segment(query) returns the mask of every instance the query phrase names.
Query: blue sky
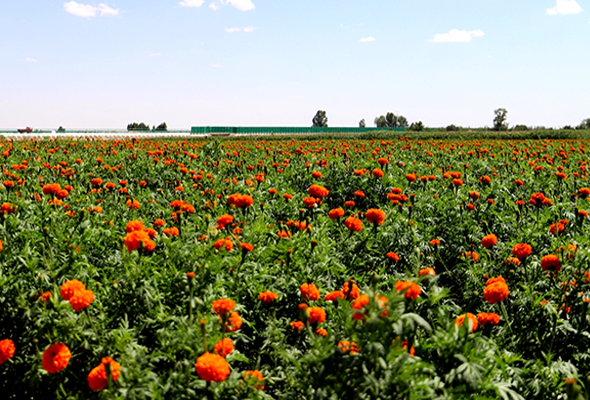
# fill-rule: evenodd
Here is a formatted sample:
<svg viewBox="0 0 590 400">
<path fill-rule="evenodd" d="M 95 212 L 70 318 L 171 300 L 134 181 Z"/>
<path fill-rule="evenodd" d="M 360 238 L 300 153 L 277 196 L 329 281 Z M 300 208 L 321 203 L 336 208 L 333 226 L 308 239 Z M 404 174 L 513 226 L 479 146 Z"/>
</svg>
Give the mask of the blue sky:
<svg viewBox="0 0 590 400">
<path fill-rule="evenodd" d="M 553 126 L 576 125 L 590 114 L 590 0 L 427 0 L 297 0 L 100 0 L 60 1 L 22 0 L 0 2 L 0 129 L 30 126 L 37 128 L 125 128 L 129 122 L 145 122 L 152 125 L 165 121 L 171 129 L 205 125 L 252 126 L 309 126 L 317 109 L 326 110 L 330 126 L 357 126 L 361 117 L 372 127 L 374 118 L 389 111 L 406 116 L 410 122 L 422 120 L 426 126 L 491 126 L 494 108 L 507 108 L 509 124 Z"/>
</svg>

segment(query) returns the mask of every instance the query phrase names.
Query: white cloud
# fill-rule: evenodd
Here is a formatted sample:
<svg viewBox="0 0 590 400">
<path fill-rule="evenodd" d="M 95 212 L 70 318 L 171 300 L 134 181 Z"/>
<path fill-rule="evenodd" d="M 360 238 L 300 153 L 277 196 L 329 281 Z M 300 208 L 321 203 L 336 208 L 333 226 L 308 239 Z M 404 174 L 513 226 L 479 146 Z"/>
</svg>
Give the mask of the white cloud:
<svg viewBox="0 0 590 400">
<path fill-rule="evenodd" d="M 483 31 L 479 30 L 470 31 L 453 29 L 447 33 L 439 34 L 435 34 L 433 38 L 429 41 L 435 43 L 450 42 L 470 42 L 473 37 L 482 37 L 485 35 Z"/>
<path fill-rule="evenodd" d="M 249 33 L 253 32 L 256 28 L 253 26 L 249 26 L 244 28 L 243 29 L 238 27 L 227 28 L 225 29 L 227 33 L 244 32 Z"/>
<path fill-rule="evenodd" d="M 358 41 L 362 43 L 371 42 L 377 40 L 373 37 L 365 37 L 367 38 L 362 38 Z"/>
<path fill-rule="evenodd" d="M 120 9 L 114 9 L 110 7 L 103 3 L 98 4 L 98 10 L 100 11 L 100 15 L 103 16 L 118 16 L 119 10 Z"/>
<path fill-rule="evenodd" d="M 557 0 L 555 7 L 547 9 L 547 15 L 555 15 L 562 14 L 560 15 L 574 14 L 579 14 L 582 10 L 581 6 L 574 0 Z"/>
<path fill-rule="evenodd" d="M 219 4 L 218 6 L 215 2 L 211 2 L 213 3 L 210 3 L 208 7 L 213 10 L 215 10 L 215 11 L 219 9 Z"/>
<path fill-rule="evenodd" d="M 202 0 L 184 0 L 178 3 L 184 7 L 199 7 L 206 1 Z"/>
<path fill-rule="evenodd" d="M 28 58 L 23 59 L 24 62 L 37 62 L 37 60 L 36 59 L 27 57 Z"/>
<path fill-rule="evenodd" d="M 255 9 L 255 5 L 253 4 L 251 0 L 220 0 L 221 4 L 229 4 L 242 11 L 247 11 Z"/>
<path fill-rule="evenodd" d="M 216 68 L 220 68 L 223 66 L 220 64 L 211 64 L 212 67 Z"/>
<path fill-rule="evenodd" d="M 75 1 L 72 1 L 64 3 L 64 10 L 69 13 L 73 15 L 85 18 L 90 18 L 96 16 L 99 12 L 101 16 L 118 16 L 119 9 L 114 9 L 110 7 L 103 3 L 99 3 L 98 8 L 88 4 L 82 4 Z"/>
</svg>

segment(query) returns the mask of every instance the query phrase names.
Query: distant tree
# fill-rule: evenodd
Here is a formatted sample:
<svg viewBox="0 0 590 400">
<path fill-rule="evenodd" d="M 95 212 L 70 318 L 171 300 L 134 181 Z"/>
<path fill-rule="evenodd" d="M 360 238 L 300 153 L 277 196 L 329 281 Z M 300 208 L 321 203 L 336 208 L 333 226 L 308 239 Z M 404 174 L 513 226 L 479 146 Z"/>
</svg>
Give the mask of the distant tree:
<svg viewBox="0 0 590 400">
<path fill-rule="evenodd" d="M 316 127 L 327 127 L 328 125 L 328 119 L 326 115 L 326 111 L 320 110 L 318 110 L 316 114 L 312 120 L 313 125 L 311 126 Z"/>
<path fill-rule="evenodd" d="M 586 118 L 588 119 L 584 119 L 576 128 L 577 129 L 590 129 L 590 118 Z"/>
<path fill-rule="evenodd" d="M 363 128 L 367 126 L 366 125 L 365 119 L 361 119 L 359 122 L 359 127 Z"/>
<path fill-rule="evenodd" d="M 561 128 L 564 130 L 570 130 L 575 129 L 570 125 L 566 125 Z"/>
<path fill-rule="evenodd" d="M 459 127 L 455 126 L 457 125 L 451 124 L 446 127 L 446 131 L 459 131 Z"/>
<path fill-rule="evenodd" d="M 414 122 L 410 125 L 409 130 L 412 131 L 416 131 L 416 132 L 425 130 L 424 129 L 424 126 L 421 120 L 417 122 Z"/>
<path fill-rule="evenodd" d="M 134 122 L 129 124 L 128 123 L 127 130 L 130 131 L 150 131 L 150 127 L 144 123 L 143 122 L 139 123 Z"/>
<path fill-rule="evenodd" d="M 499 108 L 499 109 L 494 110 L 495 118 L 494 116 L 493 125 L 493 130 L 498 131 L 506 131 L 508 128 L 508 124 L 506 123 L 507 117 L 507 110 L 503 108 Z"/>
<path fill-rule="evenodd" d="M 385 116 L 381 115 L 383 116 L 377 117 L 375 118 L 374 123 L 376 126 L 377 127 L 382 128 L 387 127 L 387 122 Z"/>
<path fill-rule="evenodd" d="M 63 129 L 63 126 L 60 126 L 57 130 L 57 132 L 64 132 L 66 131 L 64 127 Z"/>
<path fill-rule="evenodd" d="M 529 127 L 521 124 L 522 125 L 516 125 L 511 129 L 514 131 L 528 131 L 529 129 Z"/>
<path fill-rule="evenodd" d="M 396 116 L 394 113 L 389 112 L 384 116 L 376 117 L 374 122 L 377 127 L 401 128 L 408 128 L 408 121 L 404 116 L 400 115 Z"/>
<path fill-rule="evenodd" d="M 164 122 L 162 123 L 156 127 L 157 126 L 154 126 L 153 131 L 167 131 L 167 126 L 166 122 Z"/>
</svg>

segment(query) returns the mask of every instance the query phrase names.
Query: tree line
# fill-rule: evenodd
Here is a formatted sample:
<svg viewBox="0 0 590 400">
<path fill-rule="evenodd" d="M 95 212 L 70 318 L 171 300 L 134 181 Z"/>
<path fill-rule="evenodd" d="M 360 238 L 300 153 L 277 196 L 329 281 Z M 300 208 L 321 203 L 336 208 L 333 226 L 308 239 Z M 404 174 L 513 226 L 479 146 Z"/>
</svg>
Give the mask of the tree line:
<svg viewBox="0 0 590 400">
<path fill-rule="evenodd" d="M 412 131 L 421 131 L 425 129 L 424 124 L 420 121 L 409 124 L 407 118 L 402 115 L 395 115 L 392 111 L 374 118 L 374 125 L 379 128 L 406 128 Z M 507 117 L 508 111 L 504 108 L 499 108 L 494 111 L 493 125 L 489 130 L 500 131 L 505 131 L 509 130 L 522 131 L 538 129 L 548 129 L 542 126 L 530 127 L 520 124 L 510 127 L 507 121 Z M 312 127 L 328 127 L 328 119 L 326 111 L 322 110 L 318 110 L 312 120 Z M 590 129 L 590 118 L 586 118 L 580 124 L 573 127 L 570 125 L 566 125 L 561 128 L 565 130 L 572 129 Z M 452 124 L 444 128 L 448 131 L 458 131 L 465 128 Z M 367 126 L 364 118 L 359 121 L 359 127 L 363 128 Z"/>
<path fill-rule="evenodd" d="M 134 122 L 127 125 L 127 131 L 152 131 L 157 132 L 164 131 L 164 132 L 168 130 L 166 122 L 164 122 L 157 126 L 153 126 L 150 130 L 150 126 L 145 124 L 144 122 L 139 123 L 135 122 Z"/>
</svg>

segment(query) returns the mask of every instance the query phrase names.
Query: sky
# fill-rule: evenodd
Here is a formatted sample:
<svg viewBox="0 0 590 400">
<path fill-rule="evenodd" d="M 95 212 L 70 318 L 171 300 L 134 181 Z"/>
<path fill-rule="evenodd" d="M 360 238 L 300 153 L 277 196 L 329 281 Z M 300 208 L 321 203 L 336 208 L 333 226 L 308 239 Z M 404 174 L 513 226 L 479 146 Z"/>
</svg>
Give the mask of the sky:
<svg viewBox="0 0 590 400">
<path fill-rule="evenodd" d="M 361 118 L 373 127 L 375 117 L 391 112 L 436 128 L 451 124 L 475 127 L 491 126 L 496 108 L 506 108 L 509 125 L 558 127 L 578 124 L 590 115 L 590 0 L 296 0 L 82 0 L 78 1 L 20 0 L 0 2 L 0 129 L 14 129 L 29 126 L 40 129 L 125 129 L 129 122 L 143 122 L 153 126 L 165 121 L 170 129 L 188 129 L 192 126 L 310 126 L 317 110 L 326 110 L 329 126 L 357 126 Z"/>
</svg>

